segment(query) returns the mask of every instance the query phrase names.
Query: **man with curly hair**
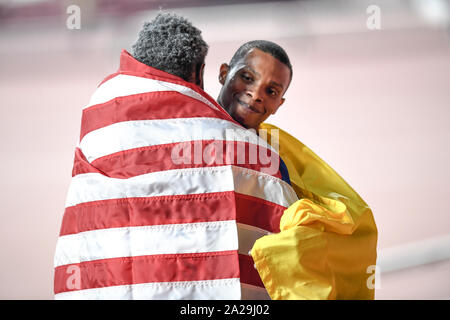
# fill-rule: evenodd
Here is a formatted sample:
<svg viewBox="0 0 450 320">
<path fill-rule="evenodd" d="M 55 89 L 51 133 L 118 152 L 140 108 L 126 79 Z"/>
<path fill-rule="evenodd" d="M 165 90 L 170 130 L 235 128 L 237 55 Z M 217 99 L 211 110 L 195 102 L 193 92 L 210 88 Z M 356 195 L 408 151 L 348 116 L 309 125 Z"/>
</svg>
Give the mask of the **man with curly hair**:
<svg viewBox="0 0 450 320">
<path fill-rule="evenodd" d="M 208 47 L 197 28 L 184 18 L 173 14 L 163 13 L 143 26 L 131 54 L 125 51 L 121 53 L 119 70 L 102 81 L 83 110 L 80 139 L 76 149 L 71 183 L 55 255 L 54 291 L 56 299 L 250 299 L 269 298 L 248 252 L 256 239 L 270 232 L 279 232 L 279 220 L 285 208 L 297 200 L 296 192 L 285 182 L 279 169 L 279 156 L 270 146 L 237 122 L 203 90 L 203 69 Z M 240 156 L 258 147 L 267 157 L 264 162 L 241 161 Z M 277 168 L 273 171 L 262 172 L 266 168 Z"/>
<path fill-rule="evenodd" d="M 188 82 L 193 83 L 203 89 L 203 73 L 205 64 L 205 60 L 208 50 L 208 46 L 201 36 L 201 31 L 196 28 L 187 20 L 172 14 L 159 14 L 153 21 L 144 23 L 144 25 L 135 44 L 132 46 L 134 58 L 142 63 L 157 69 L 179 77 Z"/>
</svg>

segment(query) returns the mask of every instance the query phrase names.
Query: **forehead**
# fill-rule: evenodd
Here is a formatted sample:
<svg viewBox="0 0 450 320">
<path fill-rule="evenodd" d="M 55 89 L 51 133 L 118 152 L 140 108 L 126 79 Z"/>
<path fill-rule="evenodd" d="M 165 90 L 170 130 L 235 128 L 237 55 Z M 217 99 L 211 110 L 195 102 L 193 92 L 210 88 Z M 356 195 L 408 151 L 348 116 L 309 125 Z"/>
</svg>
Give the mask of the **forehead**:
<svg viewBox="0 0 450 320">
<path fill-rule="evenodd" d="M 259 76 L 265 78 L 276 81 L 276 82 L 282 84 L 285 88 L 289 84 L 291 75 L 290 70 L 288 67 L 270 54 L 256 48 L 253 48 L 247 52 L 247 54 L 237 61 L 236 65 L 236 71 L 244 69 L 249 69 L 254 72 Z"/>
</svg>

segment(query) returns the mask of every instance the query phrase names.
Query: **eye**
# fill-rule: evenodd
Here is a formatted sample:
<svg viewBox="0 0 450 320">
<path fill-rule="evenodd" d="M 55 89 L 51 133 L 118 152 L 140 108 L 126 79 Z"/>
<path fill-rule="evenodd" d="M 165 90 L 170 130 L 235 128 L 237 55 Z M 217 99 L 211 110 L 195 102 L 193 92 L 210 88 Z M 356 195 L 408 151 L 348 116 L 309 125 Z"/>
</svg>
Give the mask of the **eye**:
<svg viewBox="0 0 450 320">
<path fill-rule="evenodd" d="M 268 94 L 274 97 L 278 96 L 278 92 L 277 90 L 272 88 L 268 88 L 267 90 Z"/>
<path fill-rule="evenodd" d="M 243 73 L 242 75 L 241 73 L 241 77 L 244 81 L 248 82 L 252 82 L 253 80 L 253 78 L 249 75 L 247 73 Z"/>
</svg>

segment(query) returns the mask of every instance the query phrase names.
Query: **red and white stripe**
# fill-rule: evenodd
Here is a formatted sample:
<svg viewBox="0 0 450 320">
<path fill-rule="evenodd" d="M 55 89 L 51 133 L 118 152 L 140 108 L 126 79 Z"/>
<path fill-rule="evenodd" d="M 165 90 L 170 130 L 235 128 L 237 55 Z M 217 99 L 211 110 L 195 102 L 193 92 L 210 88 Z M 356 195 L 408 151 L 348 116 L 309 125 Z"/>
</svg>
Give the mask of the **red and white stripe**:
<svg viewBox="0 0 450 320">
<path fill-rule="evenodd" d="M 187 84 L 119 73 L 101 84 L 84 110 L 79 147 L 76 151 L 73 174 L 55 255 L 55 298 L 60 299 L 215 299 L 268 298 L 248 253 L 256 239 L 269 233 L 279 231 L 279 220 L 285 208 L 298 199 L 290 186 L 280 179 L 280 173 L 268 174 L 261 172 L 262 163 L 239 163 L 234 153 L 230 162 L 224 161 L 231 155 L 225 154 L 220 164 L 201 162 L 176 165 L 168 158 L 174 145 L 201 142 L 202 153 L 213 141 L 223 141 L 236 147 L 241 146 L 246 150 L 256 145 L 262 148 L 273 158 L 277 152 L 256 136 L 249 138 L 248 132 L 237 125 L 211 98 Z M 70 285 L 75 274 L 79 280 L 78 285 Z M 233 130 L 233 137 L 226 134 L 228 128 Z"/>
<path fill-rule="evenodd" d="M 199 93 L 184 85 L 177 84 L 172 82 L 164 81 L 131 75 L 119 74 L 118 75 L 101 84 L 92 96 L 88 104 L 85 108 L 88 108 L 95 105 L 99 105 L 119 97 L 127 97 L 132 95 L 145 94 L 151 92 L 176 92 L 195 99 L 207 105 L 213 109 L 219 110 L 218 106 L 210 102 L 209 100 Z"/>
<path fill-rule="evenodd" d="M 273 151 L 272 147 L 256 135 L 246 130 L 227 120 L 215 118 L 177 118 L 179 119 L 149 120 L 138 120 L 118 122 L 90 132 L 85 135 L 80 142 L 79 146 L 90 162 L 102 157 L 123 151 L 138 148 L 202 140 L 234 141 L 241 142 L 248 142 Z"/>
<path fill-rule="evenodd" d="M 159 196 L 167 196 L 193 194 L 214 193 L 232 191 L 258 198 L 286 207 L 296 199 L 296 195 L 287 183 L 272 176 L 248 169 L 234 166 L 222 166 L 218 167 L 211 167 L 191 168 L 176 170 L 170 170 L 145 174 L 126 179 L 111 178 L 99 173 L 92 173 L 80 174 L 72 178 L 66 202 L 66 207 L 75 206 L 81 203 L 104 200 L 124 198 L 133 198 Z"/>
</svg>

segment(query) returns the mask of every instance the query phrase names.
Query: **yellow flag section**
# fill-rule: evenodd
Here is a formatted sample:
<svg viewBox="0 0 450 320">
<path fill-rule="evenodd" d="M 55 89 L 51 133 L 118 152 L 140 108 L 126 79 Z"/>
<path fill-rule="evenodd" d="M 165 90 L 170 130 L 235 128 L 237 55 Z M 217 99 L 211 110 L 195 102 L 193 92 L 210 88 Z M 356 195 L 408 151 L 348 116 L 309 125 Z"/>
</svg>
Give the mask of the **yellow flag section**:
<svg viewBox="0 0 450 320">
<path fill-rule="evenodd" d="M 271 142 L 271 130 L 278 129 L 280 149 L 279 153 L 288 169 L 292 186 L 300 199 L 285 210 L 280 222 L 281 232 L 262 237 L 255 242 L 251 252 L 257 270 L 271 298 L 275 300 L 286 299 L 374 299 L 374 282 L 368 280 L 371 275 L 369 266 L 376 265 L 377 228 L 370 208 L 352 188 L 329 166 L 300 141 L 273 125 L 263 123 L 259 129 L 267 129 L 267 140 Z"/>
</svg>

